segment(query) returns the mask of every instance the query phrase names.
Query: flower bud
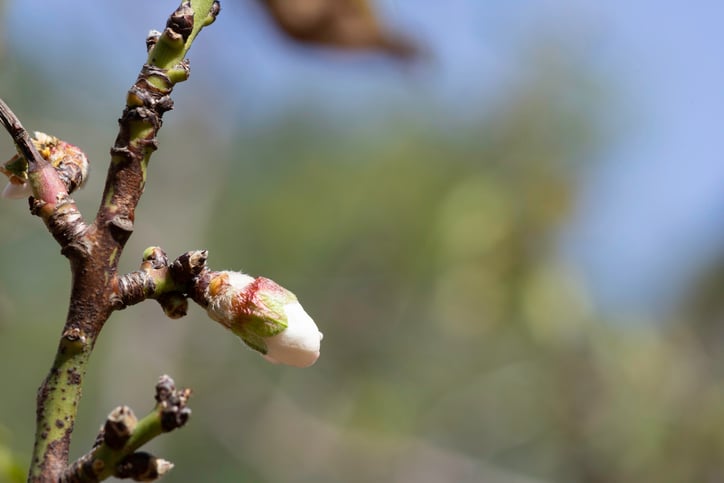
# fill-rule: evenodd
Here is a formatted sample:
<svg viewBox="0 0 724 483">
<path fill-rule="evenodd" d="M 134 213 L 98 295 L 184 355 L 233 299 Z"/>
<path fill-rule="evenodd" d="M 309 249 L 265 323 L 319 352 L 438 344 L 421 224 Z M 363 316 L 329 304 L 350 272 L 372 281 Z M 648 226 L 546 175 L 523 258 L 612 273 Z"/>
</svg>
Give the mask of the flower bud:
<svg viewBox="0 0 724 483">
<path fill-rule="evenodd" d="M 26 198 L 32 195 L 32 191 L 28 182 L 27 169 L 27 163 L 23 157 L 16 155 L 0 166 L 0 172 L 8 177 L 9 182 L 3 190 L 0 196 L 11 199 L 22 198 Z"/>
<path fill-rule="evenodd" d="M 77 147 L 59 139 L 41 132 L 34 132 L 33 143 L 43 158 L 49 162 L 57 171 L 61 180 L 65 185 L 69 194 L 83 185 L 87 179 L 89 165 L 86 155 Z M 25 198 L 32 195 L 32 190 L 28 181 L 28 163 L 22 156 L 16 155 L 1 166 L 0 171 L 8 177 L 9 183 L 2 192 L 0 196 L 7 198 Z"/>
<path fill-rule="evenodd" d="M 206 293 L 207 311 L 210 317 L 228 328 L 237 335 L 250 347 L 259 352 L 269 361 L 299 367 L 311 366 L 318 358 L 322 336 L 313 320 L 304 310 L 293 293 L 266 278 L 256 278 L 237 272 L 224 271 L 212 273 Z"/>
</svg>

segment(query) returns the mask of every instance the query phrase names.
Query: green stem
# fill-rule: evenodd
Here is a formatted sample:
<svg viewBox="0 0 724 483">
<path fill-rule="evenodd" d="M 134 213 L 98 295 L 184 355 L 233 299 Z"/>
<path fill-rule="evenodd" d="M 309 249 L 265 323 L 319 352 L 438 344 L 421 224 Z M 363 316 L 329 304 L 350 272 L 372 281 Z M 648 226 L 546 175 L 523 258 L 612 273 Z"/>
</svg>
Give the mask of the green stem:
<svg viewBox="0 0 724 483">
<path fill-rule="evenodd" d="M 189 5 L 194 14 L 193 28 L 185 41 L 176 42 L 164 41 L 158 42 L 154 48 L 149 53 L 148 64 L 153 65 L 165 70 L 171 69 L 181 62 L 190 48 L 192 43 L 200 31 L 205 27 L 213 23 L 219 10 L 215 5 L 219 5 L 216 0 L 189 0 L 191 1 L 181 3 L 182 7 L 185 3 Z"/>
<path fill-rule="evenodd" d="M 101 445 L 94 457 L 94 461 L 104 461 L 104 469 L 96 475 L 99 482 L 114 475 L 117 464 L 145 444 L 163 433 L 161 422 L 160 414 L 159 410 L 155 410 L 139 421 L 129 440 L 121 451 L 111 449 L 105 444 Z"/>
<path fill-rule="evenodd" d="M 60 483 L 85 483 L 101 481 L 112 476 L 123 477 L 128 470 L 129 463 L 139 456 L 136 452 L 140 447 L 160 435 L 184 426 L 190 417 L 191 411 L 187 405 L 191 392 L 187 389 L 177 390 L 172 379 L 168 376 L 162 376 L 156 386 L 156 404 L 153 410 L 138 422 L 131 409 L 126 406 L 119 406 L 110 413 L 96 440 L 96 445 L 87 453 L 70 465 L 60 479 Z M 157 459 L 148 454 L 149 458 L 135 459 L 135 461 L 149 463 Z M 145 473 L 148 466 L 134 467 L 131 475 L 138 471 Z M 171 466 L 166 465 L 163 471 L 167 471 Z M 156 466 L 155 472 L 163 469 Z"/>
<path fill-rule="evenodd" d="M 54 363 L 42 387 L 37 399 L 44 402 L 39 408 L 38 423 L 36 430 L 34 451 L 30 470 L 29 481 L 44 481 L 44 472 L 49 471 L 56 474 L 62 471 L 67 462 L 67 451 L 57 451 L 69 445 L 77 409 L 81 396 L 81 384 L 91 353 L 91 341 L 73 331 L 64 333 L 61 339 Z"/>
</svg>

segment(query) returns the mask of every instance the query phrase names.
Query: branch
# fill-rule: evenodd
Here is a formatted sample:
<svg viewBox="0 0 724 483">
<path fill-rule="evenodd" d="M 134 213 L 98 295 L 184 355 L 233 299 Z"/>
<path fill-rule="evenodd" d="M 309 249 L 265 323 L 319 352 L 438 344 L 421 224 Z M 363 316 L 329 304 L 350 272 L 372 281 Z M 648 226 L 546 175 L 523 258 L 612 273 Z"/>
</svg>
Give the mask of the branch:
<svg viewBox="0 0 724 483">
<path fill-rule="evenodd" d="M 190 417 L 191 411 L 186 405 L 192 391 L 188 389 L 177 390 L 172 379 L 168 376 L 162 376 L 156 386 L 156 407 L 145 417 L 138 421 L 130 408 L 126 406 L 119 406 L 110 413 L 96 439 L 96 443 L 90 451 L 70 465 L 60 479 L 61 483 L 97 482 L 112 476 L 119 478 L 131 478 L 137 481 L 151 481 L 157 479 L 172 468 L 173 464 L 144 452 L 137 452 L 143 445 L 162 434 L 184 426 Z"/>
<path fill-rule="evenodd" d="M 190 391 L 176 391 L 170 378 L 162 379 L 157 388 L 157 409 L 139 422 L 128 408 L 122 406 L 111 412 L 93 450 L 69 467 L 68 453 L 86 368 L 98 336 L 112 312 L 149 298 L 156 299 L 171 318 L 185 315 L 189 298 L 201 305 L 210 317 L 237 335 L 249 346 L 273 362 L 305 367 L 317 361 L 322 336 L 314 322 L 304 310 L 294 294 L 268 279 L 229 271 L 213 272 L 206 268 L 207 253 L 203 250 L 187 252 L 171 263 L 159 247 L 146 250 L 140 270 L 123 276 L 117 275 L 118 261 L 133 230 L 135 211 L 145 186 L 148 163 L 157 146 L 156 136 L 161 127 L 163 114 L 173 107 L 170 95 L 176 83 L 188 79 L 189 68 L 184 56 L 200 30 L 214 21 L 220 8 L 216 0 L 186 0 L 170 15 L 164 32 L 154 32 L 147 38 L 148 60 L 128 93 L 109 167 L 102 199 L 93 224 L 86 227 L 64 183 L 65 178 L 75 180 L 76 169 L 63 170 L 48 162 L 49 154 L 41 153 L 9 109 L 2 103 L 0 116 L 27 161 L 27 175 L 33 191 L 32 212 L 42 217 L 71 264 L 72 280 L 70 306 L 54 362 L 38 393 L 35 444 L 28 480 L 32 482 L 59 481 L 99 481 L 112 475 L 137 479 L 155 478 L 170 468 L 168 463 L 135 450 L 157 435 L 183 425 L 190 414 L 185 407 Z"/>
<path fill-rule="evenodd" d="M 149 53 L 147 63 L 143 66 L 136 82 L 128 92 L 125 109 L 119 122 L 120 129 L 111 153 L 112 157 L 101 204 L 94 225 L 101 231 L 109 229 L 115 243 L 122 249 L 133 230 L 136 207 L 145 187 L 147 168 L 151 155 L 157 148 L 156 135 L 161 127 L 163 114 L 174 107 L 170 95 L 176 83 L 186 80 L 189 75 L 189 66 L 184 57 L 194 39 L 201 29 L 214 21 L 220 9 L 218 2 L 213 0 L 196 0 L 183 2 L 171 15 L 163 32 L 152 32 L 146 42 Z"/>
<path fill-rule="evenodd" d="M 140 270 L 125 275 L 119 278 L 118 293 L 114 300 L 114 309 L 120 310 L 148 299 L 156 299 L 159 303 L 168 317 L 175 319 L 186 315 L 188 304 L 187 300 L 188 294 L 194 291 L 193 287 L 197 279 L 206 269 L 207 251 L 203 250 L 190 251 L 183 254 L 170 264 L 164 251 L 158 247 L 150 247 L 145 250 Z"/>
<path fill-rule="evenodd" d="M 75 206 L 52 181 L 58 178 L 57 173 L 33 153 L 28 154 L 30 179 L 36 197 L 42 202 L 33 212 L 42 216 L 70 262 L 73 277 L 69 310 L 54 362 L 38 393 L 35 445 L 29 475 L 31 482 L 57 481 L 66 470 L 71 435 L 81 395 L 81 387 L 90 356 L 98 336 L 117 303 L 118 285 L 117 264 L 133 228 L 134 212 L 144 188 L 148 161 L 156 146 L 156 135 L 161 126 L 161 116 L 173 106 L 169 96 L 174 85 L 188 77 L 188 65 L 183 59 L 193 39 L 203 27 L 213 22 L 219 10 L 218 2 L 211 0 L 193 0 L 184 3 L 172 13 L 163 32 L 149 41 L 149 57 L 133 87 L 129 91 L 116 142 L 111 151 L 112 158 L 100 207 L 93 224 L 75 232 L 69 237 L 57 235 L 58 230 L 48 221 L 62 216 L 67 210 L 77 221 L 81 218 Z M 16 124 L 10 123 L 7 127 L 15 138 L 26 141 Z M 46 196 L 43 183 L 51 186 L 60 196 Z M 44 176 L 48 179 L 48 183 L 32 181 Z"/>
<path fill-rule="evenodd" d="M 40 167 L 49 164 L 39 153 L 28 133 L 23 127 L 18 118 L 4 101 L 0 98 L 0 118 L 3 125 L 13 139 L 20 153 L 28 162 L 31 166 Z"/>
<path fill-rule="evenodd" d="M 114 308 L 119 310 L 147 299 L 157 299 L 167 316 L 175 319 L 186 315 L 189 298 L 206 310 L 208 316 L 241 338 L 246 345 L 258 352 L 271 362 L 303 367 L 313 365 L 319 356 L 322 335 L 314 322 L 304 310 L 294 294 L 271 280 L 263 277 L 255 278 L 241 272 L 225 271 L 210 271 L 206 265 L 207 250 L 187 251 L 170 264 L 164 251 L 158 247 L 151 247 L 145 250 L 141 269 L 120 277 Z"/>
</svg>

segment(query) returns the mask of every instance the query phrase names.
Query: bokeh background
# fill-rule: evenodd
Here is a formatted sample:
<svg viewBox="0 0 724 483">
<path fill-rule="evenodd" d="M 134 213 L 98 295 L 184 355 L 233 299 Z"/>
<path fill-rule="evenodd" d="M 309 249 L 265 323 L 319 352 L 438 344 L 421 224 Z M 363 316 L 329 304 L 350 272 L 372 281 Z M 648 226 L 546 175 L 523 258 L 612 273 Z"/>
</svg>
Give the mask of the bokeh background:
<svg viewBox="0 0 724 483">
<path fill-rule="evenodd" d="M 171 321 L 153 301 L 113 315 L 93 355 L 74 436 L 73 457 L 85 453 L 107 413 L 118 404 L 130 404 L 139 414 L 151 408 L 154 381 L 165 372 L 194 389 L 192 422 L 181 431 L 157 439 L 149 449 L 177 465 L 165 482 L 392 482 L 397 483 L 724 482 L 724 325 L 724 260 L 723 65 L 721 59 L 723 4 L 713 0 L 687 4 L 653 2 L 534 0 L 512 2 L 391 0 L 375 1 L 385 25 L 418 41 L 427 55 L 419 63 L 400 63 L 373 53 L 349 53 L 296 45 L 279 33 L 254 1 L 226 1 L 216 25 L 203 32 L 191 51 L 192 77 L 175 92 L 176 109 L 167 114 L 132 238 L 121 261 L 124 272 L 136 269 L 145 246 L 160 245 L 173 257 L 189 249 L 208 248 L 210 266 L 268 276 L 296 292 L 325 335 L 320 361 L 306 370 L 269 365 L 193 306 L 187 318 Z M 124 96 L 144 60 L 146 31 L 162 27 L 175 2 L 5 1 L 0 3 L 0 93 L 29 129 L 46 131 L 82 147 L 92 160 L 91 181 L 75 198 L 89 219 L 96 210 Z M 0 480 L 23 476 L 33 443 L 35 391 L 50 365 L 66 311 L 69 283 L 67 262 L 24 202 L 1 200 L 0 221 Z M 0 153 L 14 153 L 8 136 L 2 135 Z"/>
</svg>

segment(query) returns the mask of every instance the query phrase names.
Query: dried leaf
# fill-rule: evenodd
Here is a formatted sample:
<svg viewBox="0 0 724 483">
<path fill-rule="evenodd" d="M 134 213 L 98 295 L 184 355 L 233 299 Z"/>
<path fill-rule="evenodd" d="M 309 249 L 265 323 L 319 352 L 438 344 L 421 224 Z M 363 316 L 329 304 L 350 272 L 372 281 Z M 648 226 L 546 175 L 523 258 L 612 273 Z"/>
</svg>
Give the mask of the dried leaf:
<svg viewBox="0 0 724 483">
<path fill-rule="evenodd" d="M 260 0 L 261 4 L 269 11 L 275 23 L 290 37 L 299 42 L 324 45 L 343 49 L 362 50 L 378 50 L 402 59 L 412 59 L 418 52 L 417 47 L 408 39 L 385 28 L 380 22 L 369 0 Z"/>
</svg>

